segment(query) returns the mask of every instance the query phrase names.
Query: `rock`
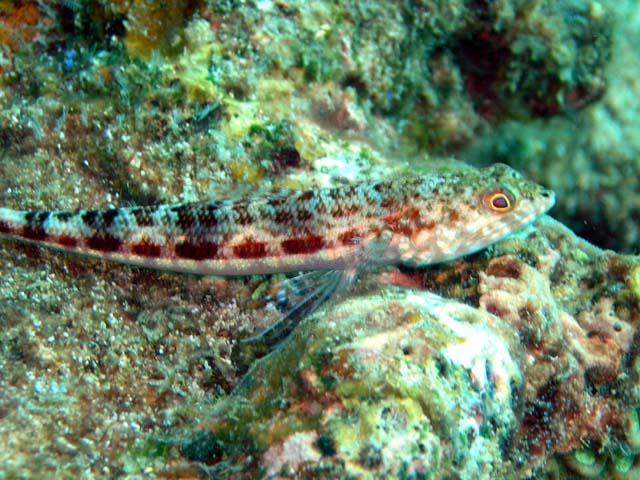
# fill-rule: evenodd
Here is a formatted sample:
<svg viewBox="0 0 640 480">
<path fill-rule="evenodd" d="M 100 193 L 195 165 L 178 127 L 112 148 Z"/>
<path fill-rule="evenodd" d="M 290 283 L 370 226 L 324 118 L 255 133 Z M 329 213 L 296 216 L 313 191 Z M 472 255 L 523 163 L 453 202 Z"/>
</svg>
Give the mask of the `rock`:
<svg viewBox="0 0 640 480">
<path fill-rule="evenodd" d="M 564 226 L 546 217 L 535 225 L 486 253 L 423 273 L 436 278 L 442 295 L 448 292 L 455 272 L 469 267 L 468 294 L 452 300 L 432 292 L 388 287 L 335 304 L 305 321 L 279 349 L 255 363 L 231 396 L 220 402 L 181 450 L 189 459 L 215 464 L 214 473 L 239 465 L 247 476 L 262 472 L 267 478 L 368 477 L 445 478 L 453 475 L 476 479 L 521 478 L 543 470 L 547 465 L 588 476 L 616 465 L 604 452 L 636 442 L 637 424 L 628 420 L 637 399 L 634 337 L 638 311 L 637 292 L 628 290 L 628 275 L 638 266 L 638 259 L 603 252 L 572 235 Z M 598 457 L 598 465 L 586 468 L 584 460 Z"/>
</svg>

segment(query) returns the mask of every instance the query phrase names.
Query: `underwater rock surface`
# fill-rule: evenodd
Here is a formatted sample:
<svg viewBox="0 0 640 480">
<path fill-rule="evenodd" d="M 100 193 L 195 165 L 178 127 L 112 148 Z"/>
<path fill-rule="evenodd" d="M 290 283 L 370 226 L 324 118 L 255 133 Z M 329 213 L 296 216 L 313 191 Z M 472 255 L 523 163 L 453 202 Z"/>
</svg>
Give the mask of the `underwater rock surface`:
<svg viewBox="0 0 640 480">
<path fill-rule="evenodd" d="M 409 291 L 379 285 L 376 278 L 363 279 L 363 288 L 304 323 L 288 343 L 245 373 L 246 364 L 234 356 L 239 341 L 262 317 L 250 308 L 252 296 L 268 279 L 205 279 L 133 269 L 2 242 L 0 259 L 0 478 L 160 477 L 245 478 L 250 475 L 366 478 L 371 476 L 493 478 L 640 478 L 640 437 L 637 321 L 640 295 L 640 260 L 595 249 L 546 217 L 521 234 L 469 258 L 424 270 L 387 272 L 381 279 L 410 286 Z M 161 9 L 158 2 L 23 2 L 0 2 L 0 189 L 3 206 L 39 209 L 71 209 L 198 200 L 244 189 L 317 187 L 394 174 L 404 168 L 431 170 L 441 154 L 452 153 L 475 164 L 504 161 L 557 190 L 564 218 L 597 222 L 606 238 L 619 231 L 618 245 L 631 250 L 637 243 L 638 167 L 637 49 L 638 13 L 636 2 L 515 0 L 494 2 L 472 0 L 403 2 L 214 2 L 171 0 Z M 489 146 L 463 154 L 485 132 Z"/>
<path fill-rule="evenodd" d="M 186 454 L 204 461 L 227 452 L 239 452 L 232 459 L 242 465 L 249 456 L 256 455 L 255 473 L 263 471 L 267 478 L 280 475 L 293 478 L 314 473 L 340 478 L 363 475 L 417 478 L 441 478 L 456 472 L 471 479 L 483 471 L 487 479 L 502 471 L 501 448 L 515 432 L 517 423 L 510 405 L 514 391 L 522 382 L 516 358 L 517 337 L 504 322 L 488 313 L 428 292 L 405 290 L 385 290 L 376 294 L 347 300 L 306 323 L 285 346 L 253 367 L 232 395 L 216 407 L 213 418 L 201 426 L 202 432 L 195 441 L 184 448 Z"/>
<path fill-rule="evenodd" d="M 268 478 L 377 478 L 524 478 L 532 475 L 573 474 L 591 478 L 607 470 L 617 475 L 634 464 L 637 438 L 637 330 L 640 260 L 602 251 L 578 239 L 560 224 L 545 216 L 534 226 L 495 247 L 495 252 L 475 256 L 471 263 L 458 262 L 422 274 L 439 283 L 442 295 L 454 293 L 455 300 L 421 290 L 388 288 L 346 300 L 315 315 L 296 330 L 289 341 L 274 353 L 256 362 L 233 393 L 214 407 L 210 417 L 181 449 L 186 457 L 212 465 L 210 474 L 262 475 Z"/>
</svg>

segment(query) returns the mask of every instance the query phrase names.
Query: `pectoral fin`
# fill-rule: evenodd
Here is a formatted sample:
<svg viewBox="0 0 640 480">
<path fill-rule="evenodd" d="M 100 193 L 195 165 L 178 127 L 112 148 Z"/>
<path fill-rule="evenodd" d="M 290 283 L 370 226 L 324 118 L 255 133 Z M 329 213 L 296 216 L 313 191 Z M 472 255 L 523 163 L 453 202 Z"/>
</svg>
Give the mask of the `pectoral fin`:
<svg viewBox="0 0 640 480">
<path fill-rule="evenodd" d="M 272 347 L 288 336 L 300 321 L 314 312 L 336 292 L 348 290 L 357 278 L 357 272 L 353 270 L 306 271 L 294 277 L 285 279 L 277 284 L 264 295 L 260 301 L 269 314 L 276 317 L 275 323 L 253 336 L 242 340 L 243 343 L 263 343 Z"/>
</svg>

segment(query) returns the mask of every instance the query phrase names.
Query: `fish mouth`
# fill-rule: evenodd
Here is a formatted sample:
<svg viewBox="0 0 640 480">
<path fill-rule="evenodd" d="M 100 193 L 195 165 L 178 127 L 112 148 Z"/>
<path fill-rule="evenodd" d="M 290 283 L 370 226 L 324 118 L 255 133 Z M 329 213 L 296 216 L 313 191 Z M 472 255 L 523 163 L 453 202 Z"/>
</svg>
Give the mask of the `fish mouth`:
<svg viewBox="0 0 640 480">
<path fill-rule="evenodd" d="M 540 196 L 547 200 L 541 206 L 539 211 L 536 215 L 541 215 L 545 213 L 555 206 L 556 200 L 556 195 L 554 191 L 547 189 L 543 189 Z"/>
</svg>

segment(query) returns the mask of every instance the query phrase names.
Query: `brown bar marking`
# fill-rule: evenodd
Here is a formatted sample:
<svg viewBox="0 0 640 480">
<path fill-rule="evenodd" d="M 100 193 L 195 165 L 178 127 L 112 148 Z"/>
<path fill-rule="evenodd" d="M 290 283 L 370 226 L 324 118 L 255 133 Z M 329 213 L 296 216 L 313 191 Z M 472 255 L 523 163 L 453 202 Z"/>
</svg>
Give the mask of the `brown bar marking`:
<svg viewBox="0 0 640 480">
<path fill-rule="evenodd" d="M 91 211 L 86 211 L 81 217 L 82 221 L 89 227 L 94 230 L 98 230 L 97 221 L 98 212 L 94 210 L 89 210 Z"/>
<path fill-rule="evenodd" d="M 26 223 L 33 224 L 36 219 L 38 212 L 29 212 L 27 213 L 26 213 L 24 218 Z"/>
<path fill-rule="evenodd" d="M 3 221 L 0 221 L 0 233 L 5 234 L 12 234 L 15 232 L 14 231 L 9 225 L 9 224 Z"/>
<path fill-rule="evenodd" d="M 213 204 L 206 204 L 202 206 L 198 209 L 197 214 L 197 218 L 199 223 L 201 227 L 207 229 L 211 229 L 215 227 L 218 223 L 215 213 L 219 207 L 219 203 Z"/>
<path fill-rule="evenodd" d="M 72 212 L 59 212 L 54 214 L 54 216 L 58 221 L 62 222 L 66 222 L 76 214 Z"/>
<path fill-rule="evenodd" d="M 384 183 L 377 183 L 372 186 L 373 190 L 382 195 L 385 195 L 388 190 L 388 184 Z"/>
<path fill-rule="evenodd" d="M 239 225 L 245 226 L 254 223 L 254 221 L 247 209 L 248 205 L 244 203 L 238 203 L 233 205 L 232 209 L 235 215 L 235 222 Z"/>
<path fill-rule="evenodd" d="M 312 219 L 313 217 L 313 213 L 306 209 L 300 209 L 296 211 L 296 216 L 298 221 L 302 223 L 306 222 Z"/>
<path fill-rule="evenodd" d="M 47 235 L 41 227 L 36 227 L 26 226 L 22 228 L 21 236 L 25 238 L 36 241 L 42 241 L 46 239 Z"/>
<path fill-rule="evenodd" d="M 177 214 L 178 218 L 176 225 L 184 232 L 192 231 L 196 223 L 196 219 L 194 215 L 194 208 L 190 205 L 181 205 L 170 208 L 171 210 Z"/>
<path fill-rule="evenodd" d="M 77 239 L 71 236 L 67 235 L 62 235 L 55 238 L 54 242 L 60 245 L 70 248 L 76 247 L 78 243 Z"/>
<path fill-rule="evenodd" d="M 393 232 L 409 236 L 413 233 L 419 220 L 420 214 L 419 210 L 414 207 L 409 207 L 385 216 L 384 215 L 383 220 L 389 229 Z"/>
<path fill-rule="evenodd" d="M 176 256 L 187 259 L 196 260 L 204 260 L 217 258 L 219 248 L 217 244 L 210 242 L 202 241 L 204 242 L 185 242 L 176 244 L 174 249 Z"/>
<path fill-rule="evenodd" d="M 327 213 L 327 204 L 325 200 L 320 196 L 318 196 L 318 201 L 315 206 L 315 211 L 317 215 L 323 215 Z"/>
<path fill-rule="evenodd" d="M 112 226 L 113 222 L 115 219 L 119 214 L 119 210 L 115 209 L 110 209 L 103 211 L 101 214 L 103 224 L 105 228 Z"/>
<path fill-rule="evenodd" d="M 47 211 L 39 213 L 38 216 L 37 221 L 43 228 L 44 224 L 51 214 L 51 213 Z"/>
<path fill-rule="evenodd" d="M 91 249 L 107 252 L 113 252 L 119 250 L 122 244 L 121 240 L 111 235 L 107 234 L 102 236 L 94 236 L 87 239 L 86 242 L 87 247 Z"/>
<path fill-rule="evenodd" d="M 275 209 L 278 209 L 287 202 L 289 197 L 282 196 L 278 196 L 276 197 L 272 197 L 267 200 L 267 205 Z"/>
<path fill-rule="evenodd" d="M 336 209 L 332 210 L 331 214 L 333 218 L 339 218 L 352 216 L 360 210 L 359 206 L 353 205 L 339 204 L 341 205 L 337 205 Z"/>
<path fill-rule="evenodd" d="M 305 202 L 310 200 L 314 198 L 315 194 L 312 190 L 308 190 L 299 194 L 298 199 L 301 202 Z"/>
<path fill-rule="evenodd" d="M 383 197 L 380 206 L 385 209 L 392 209 L 396 207 L 396 202 L 394 198 L 390 196 L 386 196 L 388 197 Z"/>
<path fill-rule="evenodd" d="M 430 220 L 428 221 L 422 225 L 423 228 L 427 230 L 431 230 L 436 227 L 436 223 L 434 220 Z"/>
<path fill-rule="evenodd" d="M 352 228 L 345 231 L 338 235 L 338 239 L 343 245 L 347 246 L 351 246 L 357 244 L 362 237 L 362 233 L 354 228 Z"/>
<path fill-rule="evenodd" d="M 281 245 L 285 253 L 290 254 L 309 254 L 314 253 L 322 249 L 325 244 L 323 237 L 319 235 L 309 235 L 309 236 L 298 238 L 290 238 L 281 242 Z"/>
<path fill-rule="evenodd" d="M 267 246 L 267 242 L 259 242 L 248 240 L 243 243 L 234 246 L 233 249 L 234 257 L 244 259 L 249 259 L 262 258 L 266 256 Z"/>
<path fill-rule="evenodd" d="M 29 240 L 33 240 L 37 242 L 41 242 L 47 238 L 47 235 L 44 230 L 40 227 L 34 227 L 28 226 L 22 228 L 22 232 L 21 234 L 24 238 L 28 238 Z"/>
<path fill-rule="evenodd" d="M 22 228 L 22 232 L 21 234 L 24 238 L 36 241 L 42 241 L 47 238 L 47 234 L 44 229 L 43 224 L 51 213 L 47 212 L 30 212 L 25 215 L 25 221 L 28 223 Z"/>
<path fill-rule="evenodd" d="M 143 240 L 137 243 L 132 245 L 132 251 L 134 254 L 146 257 L 159 257 L 161 253 L 161 246 L 154 244 L 149 238 L 144 238 Z"/>
<path fill-rule="evenodd" d="M 286 225 L 291 223 L 293 219 L 293 215 L 290 211 L 282 210 L 276 213 L 274 220 L 277 223 L 281 225 Z"/>
<path fill-rule="evenodd" d="M 134 208 L 130 211 L 134 217 L 138 226 L 143 227 L 149 227 L 154 225 L 153 219 L 151 215 L 152 210 L 146 207 L 140 207 Z"/>
</svg>

